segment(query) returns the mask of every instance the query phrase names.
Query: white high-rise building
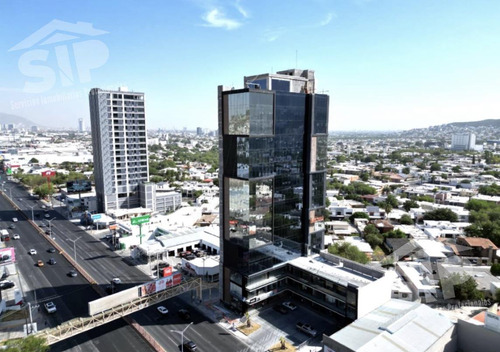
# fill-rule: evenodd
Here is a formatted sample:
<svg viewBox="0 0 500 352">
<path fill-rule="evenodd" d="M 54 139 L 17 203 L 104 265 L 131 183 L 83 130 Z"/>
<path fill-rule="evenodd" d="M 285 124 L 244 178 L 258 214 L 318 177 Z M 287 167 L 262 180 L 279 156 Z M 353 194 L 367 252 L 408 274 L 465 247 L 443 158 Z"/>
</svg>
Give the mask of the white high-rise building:
<svg viewBox="0 0 500 352">
<path fill-rule="evenodd" d="M 144 97 L 144 93 L 130 92 L 123 86 L 116 91 L 108 91 L 95 88 L 90 91 L 89 96 L 94 165 L 95 186 L 99 212 L 104 212 L 113 209 L 140 207 L 140 184 L 149 180 L 146 125 Z"/>
<path fill-rule="evenodd" d="M 474 133 L 468 132 L 464 132 L 466 133 L 461 133 L 453 134 L 452 136 L 451 149 L 454 150 L 473 150 L 475 147 L 476 141 L 476 137 Z"/>
<path fill-rule="evenodd" d="M 85 132 L 85 124 L 83 118 L 79 118 L 78 123 L 78 131 L 81 133 Z"/>
</svg>

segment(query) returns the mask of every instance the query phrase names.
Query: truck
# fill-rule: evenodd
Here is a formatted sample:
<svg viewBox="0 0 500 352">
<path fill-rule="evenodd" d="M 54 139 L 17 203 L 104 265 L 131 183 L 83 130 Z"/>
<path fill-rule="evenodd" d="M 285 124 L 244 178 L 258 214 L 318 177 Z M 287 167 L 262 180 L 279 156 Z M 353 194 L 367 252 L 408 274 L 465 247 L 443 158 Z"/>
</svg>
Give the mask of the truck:
<svg viewBox="0 0 500 352">
<path fill-rule="evenodd" d="M 7 229 L 3 229 L 0 231 L 1 241 L 9 241 L 10 239 L 10 235 Z"/>
</svg>

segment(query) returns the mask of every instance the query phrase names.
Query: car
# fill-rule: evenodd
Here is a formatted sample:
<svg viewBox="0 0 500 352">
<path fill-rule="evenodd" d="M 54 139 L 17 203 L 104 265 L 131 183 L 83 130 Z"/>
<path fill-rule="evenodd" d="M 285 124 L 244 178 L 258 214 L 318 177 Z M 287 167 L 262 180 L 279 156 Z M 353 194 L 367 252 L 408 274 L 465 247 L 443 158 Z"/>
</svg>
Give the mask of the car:
<svg viewBox="0 0 500 352">
<path fill-rule="evenodd" d="M 12 220 L 14 223 L 18 222 L 18 219 L 14 217 Z"/>
<path fill-rule="evenodd" d="M 54 258 L 50 258 L 48 262 L 50 265 L 55 265 L 57 263 L 55 259 Z"/>
<path fill-rule="evenodd" d="M 121 283 L 121 279 L 117 277 L 115 277 L 111 279 L 112 283 L 116 284 L 120 284 Z"/>
<path fill-rule="evenodd" d="M 15 240 L 19 240 L 20 239 L 20 235 L 16 233 L 16 234 L 13 235 L 13 239 Z"/>
<path fill-rule="evenodd" d="M 28 254 L 32 255 L 36 255 L 37 253 L 38 252 L 34 249 L 30 249 L 28 253 Z"/>
<path fill-rule="evenodd" d="M 180 309 L 178 312 L 178 316 L 185 320 L 189 320 L 191 318 L 190 313 L 187 309 Z"/>
<path fill-rule="evenodd" d="M 287 308 L 292 311 L 297 309 L 297 306 L 293 303 L 289 301 L 286 301 L 282 303 L 282 307 L 283 306 Z"/>
<path fill-rule="evenodd" d="M 189 352 L 193 352 L 197 350 L 197 346 L 193 341 L 189 340 L 183 344 L 183 350 Z"/>
<path fill-rule="evenodd" d="M 76 277 L 77 275 L 77 273 L 75 269 L 72 269 L 68 272 L 68 276 L 71 277 Z"/>
<path fill-rule="evenodd" d="M 14 229 L 17 227 L 13 224 L 11 224 L 7 227 L 10 229 Z"/>
<path fill-rule="evenodd" d="M 0 290 L 7 289 L 11 288 L 15 286 L 15 283 L 11 281 L 1 281 L 0 284 Z"/>
<path fill-rule="evenodd" d="M 277 305 L 273 306 L 273 309 L 278 312 L 282 314 L 287 314 L 288 312 L 288 311 L 284 306 L 280 305 Z"/>
<path fill-rule="evenodd" d="M 50 218 L 50 214 L 46 213 L 45 213 L 44 217 L 46 218 Z"/>
<path fill-rule="evenodd" d="M 53 314 L 51 313 L 55 313 L 57 310 L 56 305 L 52 302 L 48 302 L 44 304 L 44 306 L 47 312 Z"/>
<path fill-rule="evenodd" d="M 300 322 L 297 322 L 296 326 L 297 328 L 298 329 L 307 334 L 310 336 L 314 337 L 317 335 L 317 331 L 313 329 L 311 325 Z"/>
<path fill-rule="evenodd" d="M 43 267 L 44 265 L 44 264 L 43 260 L 38 260 L 37 263 L 38 268 L 39 267 Z"/>
<path fill-rule="evenodd" d="M 47 208 L 45 207 L 47 206 L 42 204 L 41 207 L 43 209 Z"/>
<path fill-rule="evenodd" d="M 56 249 L 55 251 L 55 248 L 51 247 L 46 251 L 49 253 L 55 253 Z"/>
<path fill-rule="evenodd" d="M 168 313 L 168 309 L 166 307 L 162 306 L 158 306 L 157 309 L 159 313 L 163 315 L 167 315 Z"/>
<path fill-rule="evenodd" d="M 35 217 L 39 218 L 41 214 L 39 213 L 35 213 Z"/>
</svg>

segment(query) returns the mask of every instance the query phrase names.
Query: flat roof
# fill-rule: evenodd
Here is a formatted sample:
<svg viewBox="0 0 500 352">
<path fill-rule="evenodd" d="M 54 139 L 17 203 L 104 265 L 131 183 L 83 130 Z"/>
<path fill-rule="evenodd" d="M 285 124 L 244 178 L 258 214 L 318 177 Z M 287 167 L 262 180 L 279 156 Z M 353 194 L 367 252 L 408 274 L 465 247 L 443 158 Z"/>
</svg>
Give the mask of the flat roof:
<svg viewBox="0 0 500 352">
<path fill-rule="evenodd" d="M 290 261 L 289 264 L 301 269 L 306 270 L 328 280 L 342 284 L 343 286 L 347 286 L 348 283 L 359 287 L 365 286 L 375 281 L 376 278 L 369 277 L 361 274 L 351 269 L 349 269 L 343 266 L 326 260 L 319 255 L 315 255 L 308 257 L 298 257 Z"/>
<path fill-rule="evenodd" d="M 331 336 L 333 340 L 351 350 L 360 352 L 417 351 L 426 351 L 453 327 L 453 323 L 446 317 L 437 311 L 423 304 L 401 300 L 392 299 Z"/>
</svg>

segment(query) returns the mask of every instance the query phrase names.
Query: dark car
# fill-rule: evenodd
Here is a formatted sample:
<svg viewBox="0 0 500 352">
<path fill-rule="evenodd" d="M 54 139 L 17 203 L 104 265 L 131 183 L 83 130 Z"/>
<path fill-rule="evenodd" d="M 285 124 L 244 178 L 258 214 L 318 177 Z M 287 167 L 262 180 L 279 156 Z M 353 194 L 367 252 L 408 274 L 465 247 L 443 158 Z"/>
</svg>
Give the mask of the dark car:
<svg viewBox="0 0 500 352">
<path fill-rule="evenodd" d="M 288 312 L 288 311 L 284 306 L 280 305 L 276 305 L 272 308 L 276 311 L 282 314 L 287 314 Z"/>
<path fill-rule="evenodd" d="M 50 247 L 47 251 L 50 253 L 55 253 L 56 250 L 54 249 L 56 248 Z"/>
<path fill-rule="evenodd" d="M 15 286 L 15 283 L 11 281 L 2 281 L 4 282 L 0 282 L 0 288 L 1 290 L 11 288 Z"/>
<path fill-rule="evenodd" d="M 7 227 L 9 227 L 9 229 L 15 229 L 15 225 L 13 224 L 11 224 Z"/>
<path fill-rule="evenodd" d="M 56 264 L 56 260 L 54 258 L 50 258 L 48 262 L 50 265 L 55 265 Z"/>
<path fill-rule="evenodd" d="M 185 320 L 189 320 L 191 318 L 190 316 L 190 312 L 186 309 L 180 309 L 178 312 L 178 316 Z"/>
<path fill-rule="evenodd" d="M 68 274 L 69 277 L 76 277 L 77 275 L 77 274 L 76 270 L 73 269 L 69 271 Z"/>
<path fill-rule="evenodd" d="M 194 342 L 190 340 L 183 344 L 183 350 L 189 352 L 193 352 L 197 350 L 197 346 Z"/>
</svg>

